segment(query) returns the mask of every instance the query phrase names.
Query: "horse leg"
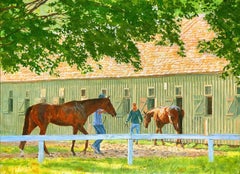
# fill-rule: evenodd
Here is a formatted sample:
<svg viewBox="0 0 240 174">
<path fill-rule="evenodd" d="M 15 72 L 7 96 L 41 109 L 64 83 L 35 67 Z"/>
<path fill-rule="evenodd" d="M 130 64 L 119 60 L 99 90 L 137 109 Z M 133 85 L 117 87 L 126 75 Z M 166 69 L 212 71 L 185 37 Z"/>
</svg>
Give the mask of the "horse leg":
<svg viewBox="0 0 240 174">
<path fill-rule="evenodd" d="M 157 146 L 157 139 L 154 139 L 154 145 Z M 157 126 L 156 131 L 156 135 L 159 131 L 159 128 Z"/>
<path fill-rule="evenodd" d="M 87 135 L 88 133 L 82 125 L 80 127 L 79 125 L 79 129 L 83 134 Z M 84 154 L 86 154 L 86 151 L 88 147 L 88 140 L 86 140 L 85 145 L 84 151 L 83 149 Z"/>
<path fill-rule="evenodd" d="M 159 128 L 160 134 L 162 134 L 162 128 L 163 127 Z M 164 143 L 163 139 L 161 139 L 162 143 L 162 145 L 165 145 L 165 141 Z"/>
<path fill-rule="evenodd" d="M 40 135 L 45 135 L 46 133 L 47 126 L 43 126 L 45 127 L 40 127 Z M 45 144 L 45 141 L 44 143 L 44 149 L 45 153 L 49 155 L 50 156 L 51 156 Z"/>
<path fill-rule="evenodd" d="M 30 122 L 26 132 L 24 131 L 23 135 L 29 135 L 33 130 L 34 129 L 38 126 L 33 122 L 31 122 L 31 124 Z M 20 152 L 20 156 L 23 157 L 24 157 L 24 149 L 26 142 L 27 141 L 21 141 L 19 145 Z"/>
<path fill-rule="evenodd" d="M 72 140 L 71 153 L 72 151 L 73 156 L 75 156 L 76 155 L 74 151 L 75 140 Z M 73 135 L 76 135 L 78 131 L 78 127 L 73 127 Z"/>
<path fill-rule="evenodd" d="M 181 140 L 182 139 L 177 139 L 176 143 L 176 147 L 178 144 L 181 144 L 181 147 L 184 148 L 184 146 Z M 179 129 L 175 123 L 173 123 L 174 129 L 176 130 L 177 134 L 181 134 L 179 130 Z"/>
</svg>

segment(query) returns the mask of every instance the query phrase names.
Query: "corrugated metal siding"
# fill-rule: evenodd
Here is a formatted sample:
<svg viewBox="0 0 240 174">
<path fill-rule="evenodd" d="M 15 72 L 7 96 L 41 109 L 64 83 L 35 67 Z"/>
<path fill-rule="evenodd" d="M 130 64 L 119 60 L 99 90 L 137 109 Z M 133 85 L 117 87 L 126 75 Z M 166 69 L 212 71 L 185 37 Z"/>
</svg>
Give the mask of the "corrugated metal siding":
<svg viewBox="0 0 240 174">
<path fill-rule="evenodd" d="M 185 116 L 183 122 L 183 132 L 189 134 L 199 134 L 240 133 L 239 121 L 240 117 L 238 116 L 226 116 L 227 110 L 227 98 L 232 97 L 236 95 L 236 85 L 234 82 L 233 77 L 223 81 L 218 75 L 196 75 L 182 75 L 155 77 L 137 78 L 121 78 L 103 79 L 81 80 L 58 80 L 48 81 L 17 83 L 1 83 L 1 134 L 9 134 L 20 135 L 22 132 L 22 128 L 24 120 L 24 114 L 19 112 L 19 108 L 26 96 L 26 91 L 30 91 L 30 104 L 34 104 L 40 97 L 41 89 L 46 87 L 46 100 L 48 103 L 52 103 L 54 99 L 59 96 L 59 88 L 65 88 L 65 102 L 73 100 L 81 100 L 81 88 L 86 88 L 87 98 L 93 98 L 97 97 L 102 89 L 106 89 L 116 110 L 117 108 L 118 117 L 116 118 L 106 115 L 105 125 L 108 133 L 125 133 L 129 132 L 129 127 L 125 127 L 124 123 L 128 114 L 122 114 L 122 109 L 121 105 L 124 95 L 124 88 L 129 88 L 130 92 L 130 103 L 135 102 L 141 107 L 142 101 L 146 100 L 149 86 L 155 88 L 155 94 L 156 106 L 169 104 L 168 99 L 176 99 L 175 92 L 175 86 L 182 86 L 182 104 L 185 111 Z M 196 97 L 205 97 L 204 95 L 205 85 L 212 85 L 213 111 L 211 116 L 200 115 L 196 116 L 195 111 L 194 104 Z M 50 124 L 47 131 L 48 134 L 72 134 L 72 127 L 62 127 Z M 9 90 L 13 90 L 14 106 L 14 112 L 8 114 L 6 111 Z M 142 133 L 155 133 L 155 125 L 153 121 L 151 121 L 149 129 L 141 128 Z M 90 116 L 88 121 L 85 126 L 89 133 L 96 133 L 92 127 L 92 116 Z M 169 124 L 163 127 L 163 133 L 175 133 L 172 125 Z M 235 142 L 220 141 L 216 143 L 237 143 Z M 40 130 L 36 129 L 33 133 L 38 134 Z M 167 85 L 167 89 L 164 89 L 164 83 Z M 202 141 L 195 140 L 195 142 L 200 142 Z"/>
</svg>

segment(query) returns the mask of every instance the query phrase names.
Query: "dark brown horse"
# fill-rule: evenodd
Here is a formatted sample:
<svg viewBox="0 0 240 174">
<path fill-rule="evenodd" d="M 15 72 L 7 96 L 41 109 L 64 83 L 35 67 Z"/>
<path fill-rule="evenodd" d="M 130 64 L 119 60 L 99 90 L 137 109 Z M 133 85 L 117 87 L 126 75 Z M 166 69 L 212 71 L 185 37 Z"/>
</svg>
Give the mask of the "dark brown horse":
<svg viewBox="0 0 240 174">
<path fill-rule="evenodd" d="M 92 99 L 80 101 L 73 101 L 65 103 L 61 105 L 54 105 L 46 104 L 42 103 L 30 106 L 26 111 L 24 124 L 23 131 L 22 135 L 29 135 L 37 125 L 40 129 L 40 135 L 45 135 L 48 124 L 51 123 L 62 126 L 73 126 L 73 135 L 77 134 L 78 130 L 84 134 L 88 134 L 84 127 L 89 115 L 90 115 L 98 109 L 104 109 L 108 113 L 112 115 L 113 117 L 116 116 L 116 112 L 109 98 L 107 98 L 102 98 Z M 26 141 L 21 141 L 19 147 L 21 151 L 21 156 L 25 155 L 23 151 Z M 75 140 L 73 140 L 71 150 L 72 154 L 75 156 L 74 148 Z M 88 147 L 88 140 L 86 140 L 85 147 L 83 151 L 85 154 Z M 50 155 L 46 147 L 44 142 L 44 151 L 49 155 Z"/>
<path fill-rule="evenodd" d="M 167 107 L 163 107 L 155 108 L 146 112 L 144 112 L 144 124 L 145 128 L 148 128 L 148 124 L 150 123 L 151 119 L 152 116 L 154 120 L 156 125 L 156 133 L 159 133 L 159 131 L 162 135 L 162 127 L 166 124 L 171 123 L 178 134 L 182 134 L 182 122 L 184 115 L 184 110 L 177 106 L 171 106 Z M 183 146 L 182 142 L 178 139 L 176 144 L 180 144 L 179 143 Z M 157 141 L 155 138 L 154 143 L 154 145 L 157 145 Z M 164 145 L 164 141 L 162 140 L 161 140 L 163 145 Z"/>
</svg>

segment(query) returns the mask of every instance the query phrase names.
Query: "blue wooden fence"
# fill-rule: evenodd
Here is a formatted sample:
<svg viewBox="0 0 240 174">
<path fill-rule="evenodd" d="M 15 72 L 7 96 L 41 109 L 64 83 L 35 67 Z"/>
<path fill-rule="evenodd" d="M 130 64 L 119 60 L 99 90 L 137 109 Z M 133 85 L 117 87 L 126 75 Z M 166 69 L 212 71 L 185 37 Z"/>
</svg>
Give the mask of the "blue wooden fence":
<svg viewBox="0 0 240 174">
<path fill-rule="evenodd" d="M 133 164 L 133 139 L 149 139 L 147 140 L 156 139 L 196 139 L 207 140 L 208 142 L 208 152 L 209 162 L 213 162 L 214 160 L 214 140 L 233 140 L 240 141 L 240 134 L 217 134 L 205 136 L 204 135 L 188 134 L 180 134 L 182 135 L 176 134 L 101 134 L 95 135 L 97 134 L 81 135 L 83 134 L 79 135 L 35 135 L 13 136 L 0 136 L 0 142 L 7 142 L 28 141 L 38 141 L 39 152 L 38 153 L 38 160 L 41 164 L 42 163 L 44 159 L 44 141 L 56 141 L 77 140 L 93 140 L 100 139 L 111 140 L 124 139 L 128 140 L 128 163 L 129 165 Z"/>
</svg>

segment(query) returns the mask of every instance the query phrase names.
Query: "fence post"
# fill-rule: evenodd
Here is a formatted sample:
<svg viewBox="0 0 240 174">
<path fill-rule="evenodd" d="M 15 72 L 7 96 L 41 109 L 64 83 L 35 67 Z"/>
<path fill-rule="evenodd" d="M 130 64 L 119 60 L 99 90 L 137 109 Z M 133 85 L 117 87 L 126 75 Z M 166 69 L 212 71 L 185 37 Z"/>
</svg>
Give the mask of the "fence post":
<svg viewBox="0 0 240 174">
<path fill-rule="evenodd" d="M 38 155 L 38 159 L 39 163 L 42 163 L 44 159 L 44 141 L 39 141 L 38 146 L 39 150 Z"/>
<path fill-rule="evenodd" d="M 214 160 L 214 140 L 212 139 L 208 139 L 208 150 L 209 162 L 213 162 Z"/>
<path fill-rule="evenodd" d="M 131 165 L 133 164 L 133 144 L 132 133 L 130 136 L 130 139 L 128 139 L 128 164 Z"/>
</svg>

